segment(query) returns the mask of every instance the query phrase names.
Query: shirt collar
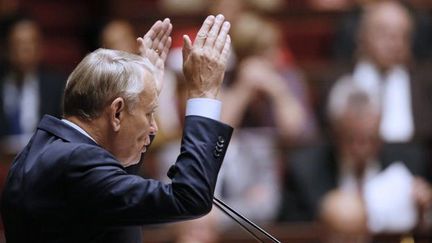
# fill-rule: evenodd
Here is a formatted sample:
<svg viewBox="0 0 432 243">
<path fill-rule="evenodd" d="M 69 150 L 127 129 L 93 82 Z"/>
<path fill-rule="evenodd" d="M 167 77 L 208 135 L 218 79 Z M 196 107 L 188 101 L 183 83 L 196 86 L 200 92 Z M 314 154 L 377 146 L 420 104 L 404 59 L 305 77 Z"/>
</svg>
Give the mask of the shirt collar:
<svg viewBox="0 0 432 243">
<path fill-rule="evenodd" d="M 97 143 L 96 140 L 91 137 L 86 131 L 76 124 L 66 119 L 62 119 L 63 122 L 75 129 L 92 140 L 96 143 Z"/>
</svg>

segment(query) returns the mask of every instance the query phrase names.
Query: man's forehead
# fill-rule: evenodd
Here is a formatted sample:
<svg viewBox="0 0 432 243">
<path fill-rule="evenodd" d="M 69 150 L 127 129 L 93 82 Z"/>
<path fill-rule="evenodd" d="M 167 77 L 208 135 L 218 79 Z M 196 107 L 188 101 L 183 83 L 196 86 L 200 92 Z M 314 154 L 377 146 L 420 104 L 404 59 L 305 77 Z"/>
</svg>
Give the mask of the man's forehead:
<svg viewBox="0 0 432 243">
<path fill-rule="evenodd" d="M 386 3 L 382 3 L 375 6 L 374 9 L 372 5 L 368 10 L 366 16 L 369 29 L 375 27 L 378 25 L 387 25 L 392 26 L 409 27 L 411 26 L 411 19 L 408 11 L 401 6 L 395 3 L 388 2 Z"/>
<path fill-rule="evenodd" d="M 158 97 L 157 93 L 155 80 L 153 74 L 146 70 L 143 76 L 144 88 L 140 95 L 142 100 L 145 102 L 146 106 L 153 107 L 157 106 L 158 102 Z"/>
<path fill-rule="evenodd" d="M 151 72 L 144 68 L 143 75 L 144 88 L 144 92 L 148 92 L 148 94 L 155 93 L 155 95 L 157 95 L 156 82 L 156 80 L 154 76 Z"/>
</svg>

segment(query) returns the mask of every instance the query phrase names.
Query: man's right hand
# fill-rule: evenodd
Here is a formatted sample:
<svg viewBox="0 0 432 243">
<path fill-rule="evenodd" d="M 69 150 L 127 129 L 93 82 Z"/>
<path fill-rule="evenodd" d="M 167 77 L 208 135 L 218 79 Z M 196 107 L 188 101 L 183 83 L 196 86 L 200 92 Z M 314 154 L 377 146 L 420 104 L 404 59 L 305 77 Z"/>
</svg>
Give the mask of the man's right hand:
<svg viewBox="0 0 432 243">
<path fill-rule="evenodd" d="M 183 36 L 184 41 L 183 50 L 183 71 L 188 88 L 188 98 L 210 98 L 215 99 L 219 92 L 223 79 L 226 66 L 230 51 L 231 38 L 228 34 L 230 27 L 230 23 L 224 20 L 224 15 L 219 15 L 215 17 L 211 15 L 207 17 L 197 35 L 193 44 L 188 35 Z"/>
</svg>

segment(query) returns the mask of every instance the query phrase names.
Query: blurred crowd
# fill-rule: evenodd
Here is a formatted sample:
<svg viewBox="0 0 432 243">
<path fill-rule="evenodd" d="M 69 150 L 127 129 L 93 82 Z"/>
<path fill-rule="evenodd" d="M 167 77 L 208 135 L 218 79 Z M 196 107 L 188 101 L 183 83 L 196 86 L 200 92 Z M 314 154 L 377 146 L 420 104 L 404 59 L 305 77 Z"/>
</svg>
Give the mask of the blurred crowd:
<svg viewBox="0 0 432 243">
<path fill-rule="evenodd" d="M 311 68 L 300 65 L 287 40 L 282 9 L 290 8 L 290 0 L 225 0 L 209 1 L 199 0 L 161 0 L 157 3 L 161 17 L 214 14 L 221 13 L 231 22 L 232 54 L 220 98 L 223 102 L 222 120 L 236 128 L 221 171 L 215 195 L 252 220 L 264 225 L 269 225 L 281 222 L 317 222 L 325 228 L 323 239 L 329 242 L 370 242 L 375 233 L 432 232 L 432 124 L 432 39 L 432 5 L 426 1 L 356 0 L 313 0 L 305 1 L 311 11 L 338 11 L 333 38 L 329 49 L 331 54 L 323 68 L 308 72 Z M 61 117 L 61 96 L 68 73 L 44 65 L 44 28 L 32 16 L 32 11 L 21 11 L 18 0 L 0 0 L 0 153 L 0 175 L 4 181 L 11 158 L 25 145 L 43 113 Z M 160 96 L 157 118 L 160 130 L 141 169 L 142 176 L 169 181 L 166 172 L 178 155 L 185 103 L 185 91 L 182 73 L 181 35 L 197 33 L 198 25 L 190 24 L 177 29 L 174 22 L 173 45 L 167 61 L 164 88 Z M 173 242 L 217 242 L 222 233 L 236 223 L 214 208 L 210 214 L 200 219 L 167 226 L 173 236 Z M 136 20 L 112 16 L 104 19 L 98 28 L 95 46 L 137 53 L 136 38 L 145 33 L 138 33 Z M 129 1 L 117 1 L 124 6 Z"/>
</svg>

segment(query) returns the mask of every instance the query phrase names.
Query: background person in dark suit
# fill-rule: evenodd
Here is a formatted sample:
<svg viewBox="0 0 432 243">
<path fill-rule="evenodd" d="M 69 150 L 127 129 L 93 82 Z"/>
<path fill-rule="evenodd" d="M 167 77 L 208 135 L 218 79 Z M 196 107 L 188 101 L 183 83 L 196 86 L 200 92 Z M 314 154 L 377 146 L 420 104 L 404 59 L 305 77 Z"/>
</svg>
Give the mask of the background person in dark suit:
<svg viewBox="0 0 432 243">
<path fill-rule="evenodd" d="M 36 128 L 38 122 L 44 114 L 49 114 L 53 116 L 60 117 L 61 113 L 61 96 L 63 92 L 64 84 L 64 77 L 48 69 L 41 66 L 42 52 L 42 35 L 38 25 L 33 20 L 27 19 L 22 19 L 16 21 L 11 27 L 8 35 L 7 64 L 4 70 L 0 70 L 0 146 L 1 150 L 0 153 L 15 154 L 21 150 L 27 143 Z"/>
<path fill-rule="evenodd" d="M 193 44 L 188 36 L 184 36 L 184 74 L 190 88 L 181 151 L 176 163 L 170 169 L 171 185 L 125 173 L 125 168 L 137 163 L 150 144 L 150 137 L 158 131 L 154 116 L 154 112 L 162 85 L 165 59 L 171 43 L 171 25 L 169 19 L 157 22 L 144 37 L 139 39 L 141 57 L 121 51 L 99 49 L 87 55 L 71 74 L 66 85 L 64 100 L 64 120 L 45 115 L 32 139 L 14 162 L 11 168 L 2 200 L 2 210 L 7 242 L 142 242 L 141 224 L 166 222 L 193 218 L 208 213 L 212 206 L 213 193 L 219 170 L 233 129 L 219 121 L 221 103 L 216 100 L 223 78 L 230 47 L 229 25 L 221 14 L 206 19 Z"/>
</svg>

